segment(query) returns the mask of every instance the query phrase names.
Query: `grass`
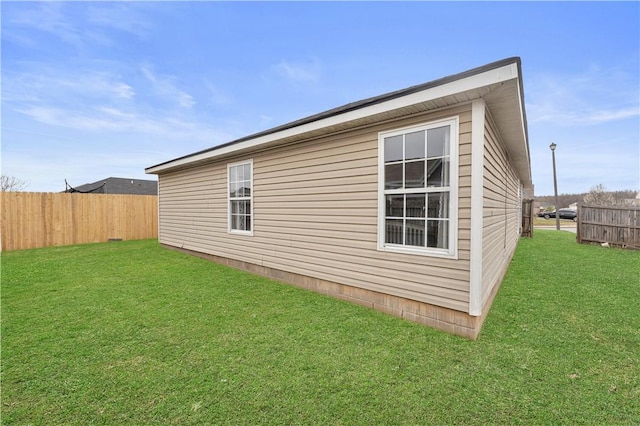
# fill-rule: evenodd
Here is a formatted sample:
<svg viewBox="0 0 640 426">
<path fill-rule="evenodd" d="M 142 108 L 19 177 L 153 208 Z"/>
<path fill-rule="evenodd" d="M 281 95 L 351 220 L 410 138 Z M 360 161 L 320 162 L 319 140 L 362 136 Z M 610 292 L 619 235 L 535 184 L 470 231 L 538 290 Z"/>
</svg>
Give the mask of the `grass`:
<svg viewBox="0 0 640 426">
<path fill-rule="evenodd" d="M 640 253 L 575 244 L 575 236 L 567 232 L 536 231 L 535 238 L 522 240 L 479 339 L 474 342 L 367 309 L 161 248 L 155 241 L 136 241 L 9 252 L 2 255 L 2 424 L 111 424 L 246 424 L 639 424 L 640 416 Z"/>
<path fill-rule="evenodd" d="M 555 218 L 545 219 L 542 217 L 535 216 L 533 219 L 534 226 L 540 226 L 555 227 L 556 223 Z M 576 227 L 578 222 L 568 219 L 560 219 L 560 224 L 562 228 L 571 227 Z"/>
</svg>

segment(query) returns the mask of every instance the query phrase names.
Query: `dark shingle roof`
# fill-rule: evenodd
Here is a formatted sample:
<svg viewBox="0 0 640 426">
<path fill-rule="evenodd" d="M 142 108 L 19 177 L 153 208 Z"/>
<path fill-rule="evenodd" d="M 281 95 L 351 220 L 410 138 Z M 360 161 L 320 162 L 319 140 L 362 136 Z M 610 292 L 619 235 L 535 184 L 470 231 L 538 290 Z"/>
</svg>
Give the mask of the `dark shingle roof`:
<svg viewBox="0 0 640 426">
<path fill-rule="evenodd" d="M 146 180 L 125 178 L 110 177 L 91 183 L 84 184 L 67 190 L 67 192 L 78 192 L 112 194 L 123 194 L 146 195 L 157 195 L 158 191 L 157 182 L 156 180 Z"/>
</svg>

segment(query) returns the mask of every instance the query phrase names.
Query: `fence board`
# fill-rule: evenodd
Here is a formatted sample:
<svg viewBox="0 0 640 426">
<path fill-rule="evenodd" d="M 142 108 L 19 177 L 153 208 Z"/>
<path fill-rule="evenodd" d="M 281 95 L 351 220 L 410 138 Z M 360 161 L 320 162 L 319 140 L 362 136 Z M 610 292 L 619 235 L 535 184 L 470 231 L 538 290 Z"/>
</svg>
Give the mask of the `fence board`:
<svg viewBox="0 0 640 426">
<path fill-rule="evenodd" d="M 627 206 L 598 206 L 580 205 L 578 209 L 577 240 L 580 243 L 608 243 L 612 245 L 627 248 L 640 249 L 640 208 Z"/>
<path fill-rule="evenodd" d="M 136 239 L 157 238 L 158 225 L 157 196 L 149 195 L 59 193 L 0 192 L 1 227 L 0 234 L 2 251 L 107 241 L 111 239 L 131 240 Z"/>
</svg>

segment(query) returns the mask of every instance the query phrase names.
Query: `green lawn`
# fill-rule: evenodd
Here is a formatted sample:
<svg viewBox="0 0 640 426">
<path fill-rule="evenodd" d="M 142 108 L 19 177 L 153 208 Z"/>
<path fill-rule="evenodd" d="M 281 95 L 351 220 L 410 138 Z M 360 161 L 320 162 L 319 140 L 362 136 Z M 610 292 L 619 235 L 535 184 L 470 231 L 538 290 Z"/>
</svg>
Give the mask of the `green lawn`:
<svg viewBox="0 0 640 426">
<path fill-rule="evenodd" d="M 536 230 L 534 240 L 523 239 L 478 341 L 471 341 L 344 302 L 161 248 L 155 241 L 134 241 L 10 252 L 2 254 L 2 423 L 7 425 L 98 424 L 218 424 L 241 425 L 272 424 L 411 424 L 640 424 L 640 252 L 577 245 L 573 233 Z"/>
<path fill-rule="evenodd" d="M 555 229 L 556 223 L 555 218 L 545 219 L 541 217 L 533 217 L 533 222 L 534 226 L 539 226 L 554 227 Z M 575 228 L 578 224 L 572 220 L 568 219 L 560 219 L 560 226 L 563 228 L 568 228 L 570 227 Z"/>
</svg>

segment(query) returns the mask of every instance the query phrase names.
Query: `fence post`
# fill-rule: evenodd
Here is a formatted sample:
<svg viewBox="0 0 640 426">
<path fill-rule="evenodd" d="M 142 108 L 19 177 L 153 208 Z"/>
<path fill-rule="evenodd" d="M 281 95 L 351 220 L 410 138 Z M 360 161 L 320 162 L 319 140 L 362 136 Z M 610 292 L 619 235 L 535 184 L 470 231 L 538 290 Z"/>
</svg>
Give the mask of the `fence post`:
<svg viewBox="0 0 640 426">
<path fill-rule="evenodd" d="M 577 215 L 576 236 L 576 240 L 577 244 L 582 242 L 581 235 L 582 219 L 583 203 L 579 203 L 577 207 Z"/>
<path fill-rule="evenodd" d="M 533 199 L 522 199 L 522 235 L 526 237 L 533 238 Z"/>
</svg>

